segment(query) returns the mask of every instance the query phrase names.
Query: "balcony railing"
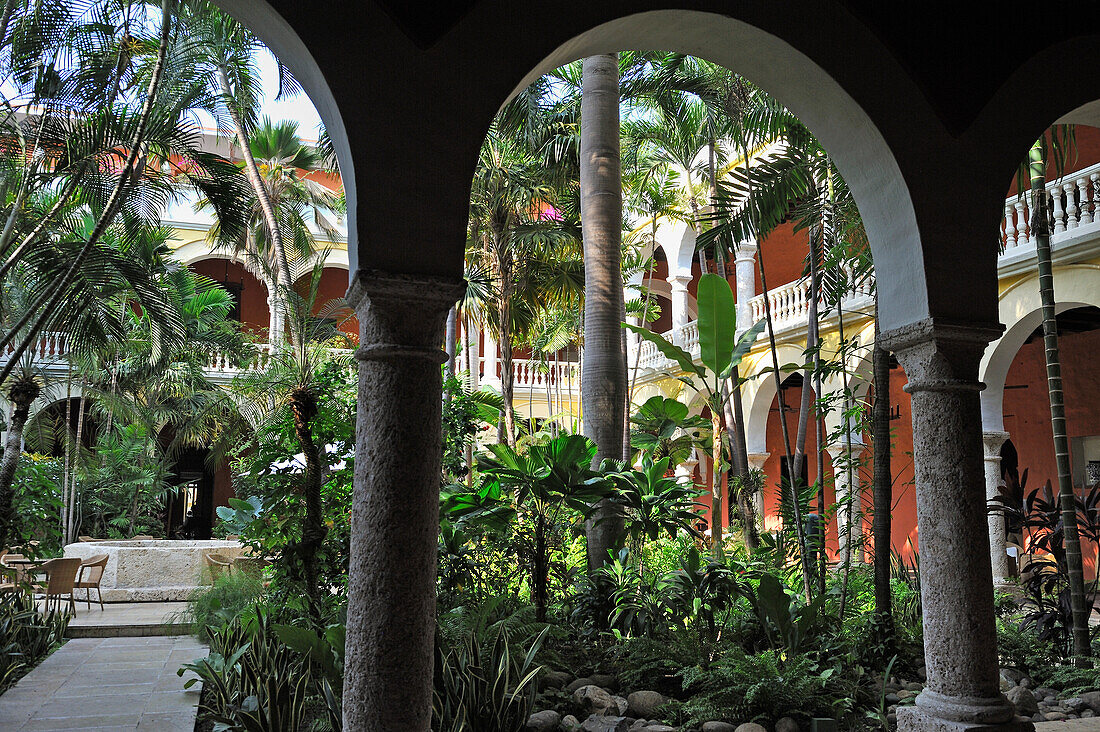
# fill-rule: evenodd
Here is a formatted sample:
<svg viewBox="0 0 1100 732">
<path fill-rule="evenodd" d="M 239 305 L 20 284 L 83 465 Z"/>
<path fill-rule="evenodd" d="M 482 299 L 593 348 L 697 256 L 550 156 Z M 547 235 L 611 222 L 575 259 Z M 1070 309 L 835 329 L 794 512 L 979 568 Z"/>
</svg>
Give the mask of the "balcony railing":
<svg viewBox="0 0 1100 732">
<path fill-rule="evenodd" d="M 527 359 L 512 359 L 513 387 L 517 389 L 527 389 L 544 390 L 549 386 L 563 390 L 575 390 L 579 392 L 579 363 L 567 361 L 544 361 Z M 481 365 L 482 381 L 499 382 L 503 362 L 499 359 L 491 359 L 483 356 L 479 359 Z"/>
<path fill-rule="evenodd" d="M 809 316 L 810 284 L 808 279 L 801 279 L 769 291 L 768 296 L 774 328 L 777 334 L 805 328 Z M 661 334 L 667 339 L 685 350 L 695 359 L 700 358 L 698 321 L 692 321 L 684 325 Z M 654 344 L 648 341 L 641 341 L 638 351 L 638 367 L 645 369 L 664 369 L 670 366 Z M 843 299 L 846 308 L 854 309 L 865 304 L 872 293 L 872 282 L 866 281 L 858 286 Z M 758 295 L 749 301 L 749 317 L 753 323 L 765 319 L 766 312 L 764 295 Z M 827 309 L 821 304 L 818 312 L 825 313 Z"/>
<path fill-rule="evenodd" d="M 1045 188 L 1049 213 L 1053 244 L 1070 237 L 1100 231 L 1100 211 L 1096 208 L 1100 202 L 1100 162 L 1076 172 L 1066 174 L 1060 179 L 1048 182 Z M 1006 198 L 1001 233 L 1003 248 L 1002 257 L 1033 251 L 1036 245 L 1031 223 L 1034 206 L 1034 195 L 1030 190 L 1023 195 Z"/>
</svg>

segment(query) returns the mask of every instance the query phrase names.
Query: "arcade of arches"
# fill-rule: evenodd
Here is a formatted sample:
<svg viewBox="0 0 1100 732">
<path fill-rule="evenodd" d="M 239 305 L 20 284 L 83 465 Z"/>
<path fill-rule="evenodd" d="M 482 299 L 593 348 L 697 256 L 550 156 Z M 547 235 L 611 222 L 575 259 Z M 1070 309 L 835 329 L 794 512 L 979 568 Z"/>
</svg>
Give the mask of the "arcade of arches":
<svg viewBox="0 0 1100 732">
<path fill-rule="evenodd" d="M 489 121 L 505 99 L 536 76 L 576 58 L 634 47 L 685 51 L 732 68 L 762 86 L 803 120 L 826 147 L 855 194 L 875 255 L 882 334 L 907 377 L 900 413 L 912 423 L 913 474 L 923 587 L 927 688 L 900 722 L 904 730 L 1029 729 L 999 692 L 989 539 L 985 524 L 987 431 L 1027 430 L 1033 415 L 1017 385 L 1034 367 L 1033 322 L 1019 338 L 1024 350 L 988 357 L 985 350 L 1022 316 L 1005 319 L 992 237 L 1005 210 L 1005 183 L 1032 141 L 1053 122 L 1095 123 L 1100 77 L 1065 72 L 1091 56 L 1097 43 L 1095 8 L 1080 7 L 1075 22 L 1020 25 L 1020 43 L 1006 42 L 1006 24 L 971 25 L 947 21 L 933 5 L 857 9 L 844 1 L 726 4 L 701 0 L 685 10 L 646 0 L 629 5 L 572 2 L 521 5 L 468 0 L 436 13 L 397 3 L 331 3 L 322 14 L 306 3 L 226 0 L 221 4 L 250 24 L 295 72 L 325 120 L 340 158 L 348 198 L 350 299 L 360 315 L 360 391 L 344 710 L 347 730 L 427 730 L 430 708 L 439 448 L 439 344 L 446 312 L 457 296 L 471 171 Z M 981 393 L 980 370 L 1005 374 L 1003 403 Z M 1029 17 L 1022 7 L 998 7 L 998 17 Z M 427 207 L 432 215 L 399 215 L 411 206 Z M 1090 329 L 1066 339 L 1078 338 L 1087 349 Z"/>
</svg>

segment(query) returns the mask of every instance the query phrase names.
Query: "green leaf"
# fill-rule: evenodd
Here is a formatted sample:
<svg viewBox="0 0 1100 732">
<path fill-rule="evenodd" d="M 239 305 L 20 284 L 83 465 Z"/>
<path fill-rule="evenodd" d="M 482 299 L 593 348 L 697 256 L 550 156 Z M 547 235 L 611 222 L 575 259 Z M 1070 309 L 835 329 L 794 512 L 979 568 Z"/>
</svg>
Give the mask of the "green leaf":
<svg viewBox="0 0 1100 732">
<path fill-rule="evenodd" d="M 741 335 L 731 355 L 730 362 L 724 371 L 720 374 L 721 378 L 728 378 L 744 356 L 751 350 L 755 341 L 766 326 L 766 321 L 762 319 Z"/>
<path fill-rule="evenodd" d="M 736 323 L 736 305 L 732 289 L 725 279 L 715 274 L 707 273 L 700 278 L 697 297 L 699 311 L 698 324 L 701 360 L 710 372 L 717 375 L 726 371 L 730 364 L 735 343 Z"/>
<path fill-rule="evenodd" d="M 622 326 L 641 336 L 642 338 L 655 344 L 660 352 L 667 358 L 675 362 L 683 371 L 697 375 L 701 378 L 705 377 L 705 373 L 702 369 L 695 365 L 690 354 L 661 336 L 646 329 L 623 322 Z"/>
</svg>

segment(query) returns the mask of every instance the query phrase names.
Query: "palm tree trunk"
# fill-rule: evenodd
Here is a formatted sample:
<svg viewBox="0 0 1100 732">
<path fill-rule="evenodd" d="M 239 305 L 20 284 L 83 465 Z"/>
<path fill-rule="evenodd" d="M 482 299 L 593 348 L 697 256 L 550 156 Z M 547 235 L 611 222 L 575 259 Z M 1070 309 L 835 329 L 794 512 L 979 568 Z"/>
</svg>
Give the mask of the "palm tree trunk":
<svg viewBox="0 0 1100 732">
<path fill-rule="evenodd" d="M 617 54 L 588 57 L 583 60 L 580 145 L 580 198 L 585 276 L 584 347 L 581 390 L 584 431 L 598 446 L 594 461 L 597 466 L 605 459 L 622 459 L 623 453 L 626 389 L 626 371 L 623 359 L 620 317 L 623 294 L 621 266 L 622 195 L 619 126 L 619 75 Z M 624 521 L 616 506 L 605 499 L 587 524 L 588 566 L 590 575 L 607 561 L 609 551 L 620 545 Z"/>
<path fill-rule="evenodd" d="M 1072 637 L 1075 662 L 1082 666 L 1091 654 L 1088 623 L 1090 611 L 1086 600 L 1082 558 L 1076 508 L 1076 500 L 1072 480 L 1066 422 L 1055 304 L 1055 297 L 1045 184 L 1046 172 L 1046 142 L 1042 138 L 1034 144 L 1029 153 L 1029 170 L 1034 214 L 1031 225 L 1036 244 L 1039 285 L 1042 308 L 1048 391 L 1058 476 L 1059 500 L 1064 531 L 1063 536 L 1070 591 L 1070 601 L 1073 620 Z"/>
<path fill-rule="evenodd" d="M 9 395 L 14 407 L 5 442 L 3 456 L 0 462 L 0 548 L 9 546 L 10 530 L 14 519 L 13 510 L 14 494 L 12 488 L 15 473 L 22 450 L 23 430 L 29 416 L 30 407 L 40 393 L 40 387 L 31 379 L 19 379 L 12 384 Z"/>
<path fill-rule="evenodd" d="M 67 522 L 69 534 L 66 538 L 66 543 L 74 541 L 78 534 L 77 516 L 78 502 L 78 483 L 77 479 L 81 454 L 83 433 L 86 409 L 86 383 L 82 377 L 81 382 L 81 394 L 79 398 L 76 433 L 74 443 L 72 470 L 72 477 L 70 487 L 69 513 Z"/>
<path fill-rule="evenodd" d="M 71 415 L 72 369 L 72 361 L 67 359 L 66 391 L 63 434 L 65 435 L 62 478 L 62 500 L 60 522 L 63 540 L 67 540 L 69 534 L 68 517 L 69 490 L 71 463 L 71 441 L 68 435 Z"/>
<path fill-rule="evenodd" d="M 872 406 L 873 476 L 874 594 L 877 619 L 876 627 L 882 641 L 887 644 L 887 655 L 892 654 L 893 638 L 892 595 L 890 586 L 892 483 L 890 431 L 889 353 L 879 345 L 879 320 L 876 294 L 875 335 L 872 357 L 874 400 Z"/>
<path fill-rule="evenodd" d="M 445 351 L 447 356 L 447 360 L 445 364 L 444 379 L 445 383 L 455 377 L 456 369 L 457 343 L 457 306 L 452 306 L 447 316 L 445 332 Z M 452 393 L 450 389 L 444 389 L 444 398 L 448 403 L 451 401 Z"/>
<path fill-rule="evenodd" d="M 311 423 L 317 412 L 317 397 L 307 389 L 296 389 L 291 393 L 290 403 L 296 437 L 305 459 L 304 492 L 306 511 L 300 548 L 307 592 L 312 599 L 319 601 L 323 594 L 320 586 L 318 554 L 327 533 L 322 514 L 321 496 L 322 488 L 322 468 L 320 451 L 313 437 Z"/>
<path fill-rule="evenodd" d="M 712 405 L 711 412 L 712 440 L 711 499 L 711 536 L 715 558 L 720 562 L 724 561 L 723 502 L 721 460 L 723 437 L 723 430 L 721 409 L 716 405 Z"/>
<path fill-rule="evenodd" d="M 512 292 L 511 271 L 504 258 L 499 256 L 500 286 L 498 310 L 498 344 L 500 351 L 501 379 L 501 391 L 504 410 L 504 431 L 501 442 L 514 449 L 516 442 L 517 432 L 515 410 L 513 401 L 514 395 L 513 351 L 511 321 L 511 300 Z M 501 247 L 506 245 L 502 242 L 498 242 L 497 253 L 502 252 Z"/>
<path fill-rule="evenodd" d="M 290 288 L 294 285 L 282 235 L 276 216 L 271 194 L 261 176 L 250 146 L 249 135 L 238 110 L 229 79 L 227 68 L 223 65 L 218 65 L 216 72 L 218 85 L 233 126 L 241 151 L 246 176 L 256 196 L 266 225 L 268 229 L 276 259 L 278 278 L 275 289 L 271 291 L 272 301 L 272 326 L 269 330 L 269 337 L 273 344 L 280 345 L 282 337 L 283 297 L 278 287 Z"/>
</svg>

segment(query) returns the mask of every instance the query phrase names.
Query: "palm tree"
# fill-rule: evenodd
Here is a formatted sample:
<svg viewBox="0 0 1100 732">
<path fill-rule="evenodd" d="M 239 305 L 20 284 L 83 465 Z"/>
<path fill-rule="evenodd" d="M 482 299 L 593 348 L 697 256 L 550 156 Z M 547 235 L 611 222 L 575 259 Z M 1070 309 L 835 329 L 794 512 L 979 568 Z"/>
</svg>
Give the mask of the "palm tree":
<svg viewBox="0 0 1100 732">
<path fill-rule="evenodd" d="M 320 586 L 318 554 L 328 533 L 323 519 L 322 492 L 325 470 L 322 446 L 316 443 L 313 425 L 325 387 L 320 377 L 323 365 L 334 362 L 338 367 L 351 368 L 352 354 L 348 337 L 338 330 L 339 323 L 353 316 L 343 299 L 332 300 L 317 307 L 317 296 L 324 264 L 323 258 L 315 264 L 310 276 L 308 289 L 304 295 L 292 290 L 284 290 L 291 338 L 291 346 L 273 352 L 264 369 L 240 376 L 234 384 L 231 394 L 241 414 L 257 436 L 288 415 L 305 464 L 302 491 L 305 501 L 301 538 L 286 555 L 300 570 L 307 595 L 318 602 L 325 590 Z"/>
<path fill-rule="evenodd" d="M 501 442 L 514 447 L 517 431 L 513 402 L 514 388 L 512 348 L 517 336 L 533 321 L 536 312 L 548 299 L 552 302 L 569 296 L 575 287 L 553 287 L 564 283 L 559 275 L 571 280 L 569 261 L 557 255 L 568 248 L 572 236 L 563 228 L 561 211 L 555 208 L 556 192 L 544 173 L 540 159 L 519 142 L 507 135 L 494 123 L 482 148 L 472 187 L 467 252 L 473 268 L 490 274 L 492 307 L 485 307 L 484 317 L 495 330 L 502 357 L 501 387 L 504 409 Z"/>
<path fill-rule="evenodd" d="M 281 224 L 277 199 L 264 177 L 253 146 L 253 136 L 256 131 L 256 114 L 262 94 L 257 56 L 266 49 L 256 36 L 242 24 L 206 0 L 195 0 L 185 4 L 181 10 L 181 19 L 194 41 L 189 59 L 200 79 L 205 79 L 209 89 L 211 104 L 205 108 L 214 113 L 220 127 L 236 138 L 246 176 L 263 223 L 270 250 L 271 269 L 268 284 L 271 312 L 270 341 L 281 345 L 283 304 L 280 298 L 280 287 L 291 287 L 294 282 L 286 232 Z M 277 58 L 278 86 L 277 98 L 296 95 L 301 88 Z"/>
<path fill-rule="evenodd" d="M 617 53 L 584 58 L 581 106 L 580 164 L 581 219 L 583 235 L 585 275 L 584 347 L 581 393 L 585 432 L 597 446 L 596 465 L 606 459 L 621 460 L 628 455 L 629 447 L 626 438 L 626 368 L 622 350 L 623 290 L 621 268 L 622 196 L 619 127 L 619 61 Z M 605 498 L 587 524 L 589 574 L 593 573 L 608 560 L 609 552 L 622 543 L 623 519 L 618 506 Z"/>
<path fill-rule="evenodd" d="M 1036 244 L 1038 276 L 1043 319 L 1042 323 L 1052 430 L 1056 457 L 1061 515 L 1073 621 L 1072 636 L 1075 661 L 1080 666 L 1091 653 L 1089 623 L 1091 611 L 1086 598 L 1075 495 L 1072 480 L 1061 369 L 1046 187 L 1049 153 L 1053 147 L 1055 166 L 1060 177 L 1065 154 L 1073 139 L 1073 128 L 1056 127 L 1051 130 L 1050 139 L 1045 135 L 1035 142 L 1029 152 L 1027 164 L 1033 215 L 1029 225 Z"/>
</svg>

